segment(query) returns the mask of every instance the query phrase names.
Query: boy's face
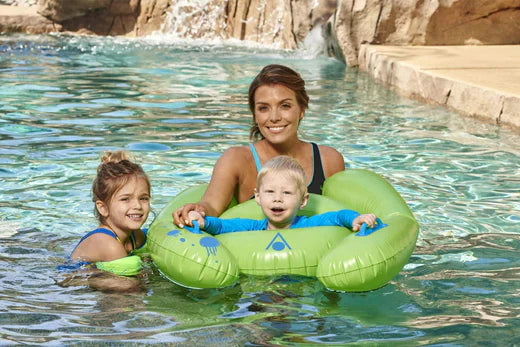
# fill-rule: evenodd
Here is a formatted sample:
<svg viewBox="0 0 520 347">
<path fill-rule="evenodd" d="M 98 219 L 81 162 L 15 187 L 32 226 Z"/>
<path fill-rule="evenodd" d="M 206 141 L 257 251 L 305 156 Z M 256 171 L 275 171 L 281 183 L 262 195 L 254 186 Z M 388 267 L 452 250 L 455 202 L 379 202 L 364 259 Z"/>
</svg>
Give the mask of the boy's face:
<svg viewBox="0 0 520 347">
<path fill-rule="evenodd" d="M 264 176 L 260 185 L 255 191 L 255 201 L 259 204 L 268 220 L 268 230 L 289 228 L 294 220 L 299 209 L 304 207 L 308 200 L 308 193 L 303 196 L 296 183 L 288 174 L 273 172 L 269 172 Z"/>
</svg>

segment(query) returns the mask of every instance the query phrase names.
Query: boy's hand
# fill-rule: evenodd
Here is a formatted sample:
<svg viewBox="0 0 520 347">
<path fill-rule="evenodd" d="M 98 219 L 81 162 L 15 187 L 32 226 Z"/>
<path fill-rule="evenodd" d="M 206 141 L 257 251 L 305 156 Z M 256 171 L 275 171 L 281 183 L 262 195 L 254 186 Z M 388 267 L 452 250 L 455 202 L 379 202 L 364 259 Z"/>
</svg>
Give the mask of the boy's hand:
<svg viewBox="0 0 520 347">
<path fill-rule="evenodd" d="M 191 222 L 192 219 L 189 218 L 189 213 L 193 211 L 197 212 L 204 217 L 205 213 L 204 207 L 200 204 L 196 204 L 190 203 L 179 208 L 172 213 L 174 220 L 174 224 L 175 224 L 183 229 L 184 225 L 193 226 Z"/>
<path fill-rule="evenodd" d="M 188 218 L 190 222 L 190 224 L 193 224 L 192 221 L 197 221 L 200 229 L 204 229 L 205 224 L 205 220 L 203 214 L 198 212 L 198 211 L 193 210 L 188 212 Z"/>
<path fill-rule="evenodd" d="M 376 215 L 374 214 L 362 214 L 354 219 L 352 225 L 352 230 L 355 232 L 359 231 L 363 223 L 366 223 L 370 228 L 374 227 L 374 225 L 376 222 Z"/>
</svg>

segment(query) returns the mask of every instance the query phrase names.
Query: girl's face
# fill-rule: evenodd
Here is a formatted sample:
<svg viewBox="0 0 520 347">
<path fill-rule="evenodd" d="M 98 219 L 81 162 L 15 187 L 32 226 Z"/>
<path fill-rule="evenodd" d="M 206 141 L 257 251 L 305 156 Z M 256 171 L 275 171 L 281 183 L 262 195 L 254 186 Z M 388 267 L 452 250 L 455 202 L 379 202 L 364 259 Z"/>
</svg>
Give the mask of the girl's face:
<svg viewBox="0 0 520 347">
<path fill-rule="evenodd" d="M 304 207 L 308 200 L 308 194 L 302 195 L 294 179 L 289 175 L 285 173 L 273 172 L 268 172 L 264 176 L 260 185 L 255 191 L 255 198 L 268 220 L 268 230 L 288 228 L 293 222 L 297 214 L 298 210 Z"/>
<path fill-rule="evenodd" d="M 147 219 L 150 209 L 150 197 L 148 184 L 144 178 L 134 176 L 121 188 L 113 195 L 110 201 L 106 204 L 100 201 L 96 201 L 96 206 L 100 214 L 104 219 L 104 224 L 111 228 L 116 234 L 120 232 L 128 234 L 135 230 L 140 229 Z"/>
<path fill-rule="evenodd" d="M 288 140 L 297 138 L 297 133 L 299 122 L 304 116 L 304 110 L 299 106 L 294 91 L 282 85 L 277 84 L 273 85 L 264 85 L 259 87 L 255 92 L 254 96 L 255 104 L 254 113 L 255 121 L 258 125 L 260 131 L 266 140 L 272 143 L 282 143 Z"/>
</svg>

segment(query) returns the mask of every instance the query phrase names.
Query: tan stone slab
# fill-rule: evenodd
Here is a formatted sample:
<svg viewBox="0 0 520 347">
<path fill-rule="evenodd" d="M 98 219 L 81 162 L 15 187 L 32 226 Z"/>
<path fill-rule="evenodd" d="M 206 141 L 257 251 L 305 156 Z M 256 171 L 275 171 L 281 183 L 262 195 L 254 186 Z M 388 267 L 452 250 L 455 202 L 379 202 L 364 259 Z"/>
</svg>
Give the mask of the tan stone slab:
<svg viewBox="0 0 520 347">
<path fill-rule="evenodd" d="M 0 33 L 12 33 L 16 32 L 32 34 L 41 34 L 62 31 L 62 25 L 53 22 L 37 13 L 37 6 L 24 7 L 22 6 L 16 6 L 0 5 Z"/>
<path fill-rule="evenodd" d="M 494 121 L 498 123 L 510 125 L 520 130 L 520 63 L 520 45 L 500 46 L 383 46 L 361 45 L 358 61 L 360 69 L 366 71 L 375 79 L 398 90 L 407 96 L 438 104 L 443 104 L 464 114 Z"/>
<path fill-rule="evenodd" d="M 16 6 L 4 5 L 0 5 L 0 16 L 26 16 L 37 15 L 37 7 L 35 6 Z"/>
<path fill-rule="evenodd" d="M 491 68 L 498 67 L 502 68 L 507 67 L 520 68 L 520 45 L 505 45 L 499 46 L 495 45 L 465 46 L 388 46 L 370 45 L 370 49 L 375 49 L 379 52 L 400 61 L 407 62 L 425 69 L 433 68 L 438 69 L 486 68 Z"/>
</svg>

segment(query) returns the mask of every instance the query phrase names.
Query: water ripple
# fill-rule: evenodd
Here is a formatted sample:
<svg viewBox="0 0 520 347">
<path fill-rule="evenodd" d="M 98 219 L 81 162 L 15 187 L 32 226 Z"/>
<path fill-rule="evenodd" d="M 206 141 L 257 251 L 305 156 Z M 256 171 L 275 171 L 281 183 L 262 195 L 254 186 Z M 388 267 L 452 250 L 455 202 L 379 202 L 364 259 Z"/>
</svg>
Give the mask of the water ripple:
<svg viewBox="0 0 520 347">
<path fill-rule="evenodd" d="M 64 35 L 30 36 L 0 35 L 0 239 L 0 302 L 4 309 L 0 313 L 0 344 L 104 344 L 110 341 L 121 344 L 236 345 L 332 344 L 479 345 L 486 340 L 514 346 L 513 328 L 518 326 L 520 222 L 520 136 L 504 128 L 462 117 L 445 109 L 405 99 L 373 82 L 367 75 L 327 57 L 307 58 L 271 49 L 169 41 L 161 39 L 90 38 Z M 343 154 L 348 167 L 371 169 L 386 178 L 406 200 L 421 226 L 417 247 L 408 264 L 387 286 L 369 293 L 339 293 L 326 290 L 313 278 L 258 278 L 244 276 L 235 287 L 197 291 L 181 288 L 164 279 L 147 260 L 136 291 L 120 294 L 90 290 L 87 275 L 72 276 L 56 271 L 83 234 L 96 226 L 90 188 L 102 150 L 131 149 L 152 180 L 152 209 L 156 212 L 184 188 L 209 181 L 216 159 L 230 146 L 247 144 L 251 119 L 247 104 L 248 84 L 263 65 L 274 62 L 289 65 L 303 74 L 311 101 L 299 130 L 303 139 L 334 147 Z"/>
</svg>

